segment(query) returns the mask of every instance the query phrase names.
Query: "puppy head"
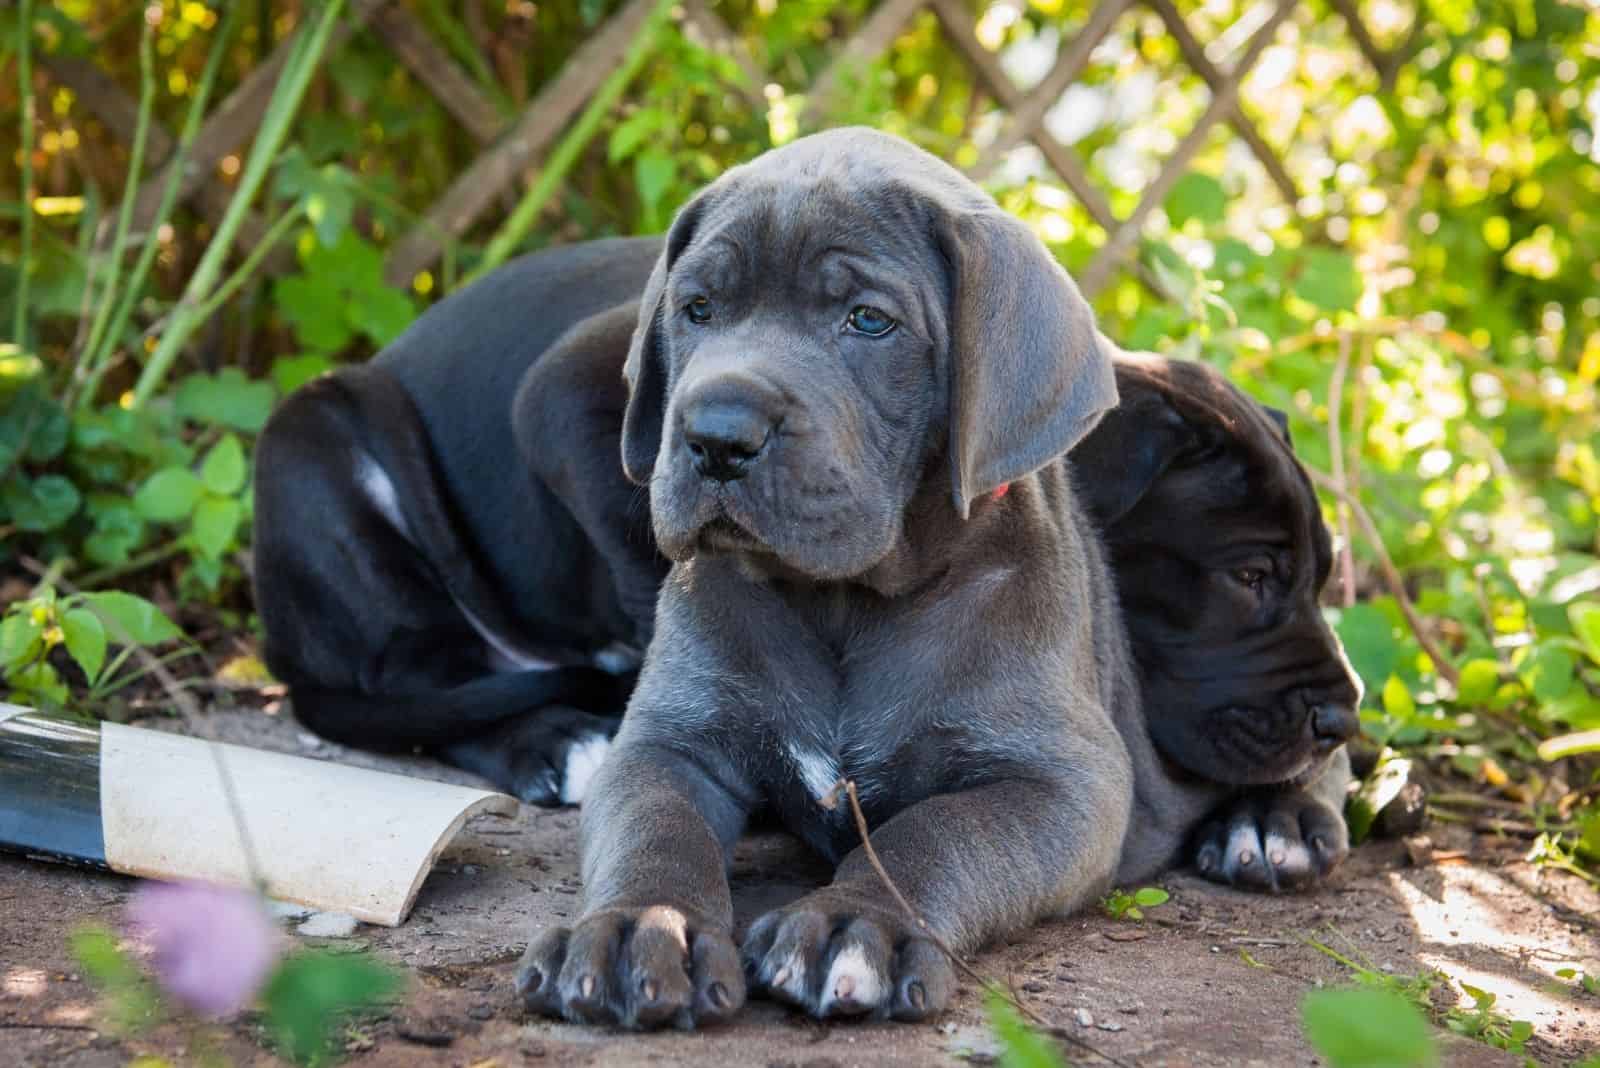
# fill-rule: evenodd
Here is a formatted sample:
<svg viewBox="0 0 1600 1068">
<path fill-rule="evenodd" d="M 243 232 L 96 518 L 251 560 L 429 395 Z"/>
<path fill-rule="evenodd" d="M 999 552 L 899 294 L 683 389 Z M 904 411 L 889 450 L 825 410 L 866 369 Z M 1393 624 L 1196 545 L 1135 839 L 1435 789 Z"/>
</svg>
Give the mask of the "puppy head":
<svg viewBox="0 0 1600 1068">
<path fill-rule="evenodd" d="M 1205 365 L 1131 353 L 1118 359 L 1117 374 L 1122 403 L 1072 455 L 1084 499 L 1104 532 L 1145 694 L 1146 716 L 1153 740 L 1167 758 L 1205 779 L 1239 785 L 1307 780 L 1358 728 L 1359 683 L 1319 609 L 1318 597 L 1331 569 L 1331 541 L 1308 477 L 1293 456 L 1284 416 L 1257 404 Z"/>
<path fill-rule="evenodd" d="M 647 287 L 625 369 L 630 391 L 622 444 L 624 468 L 634 482 L 649 482 L 656 537 L 666 555 L 679 561 L 699 552 L 751 553 L 818 580 L 860 576 L 886 557 L 906 534 L 901 516 L 919 491 L 949 493 L 963 518 L 976 500 L 1067 451 L 1116 400 L 1114 379 L 1087 306 L 1071 281 L 1028 230 L 951 167 L 906 142 L 868 130 L 847 128 L 804 138 L 729 172 L 681 209 Z"/>
</svg>

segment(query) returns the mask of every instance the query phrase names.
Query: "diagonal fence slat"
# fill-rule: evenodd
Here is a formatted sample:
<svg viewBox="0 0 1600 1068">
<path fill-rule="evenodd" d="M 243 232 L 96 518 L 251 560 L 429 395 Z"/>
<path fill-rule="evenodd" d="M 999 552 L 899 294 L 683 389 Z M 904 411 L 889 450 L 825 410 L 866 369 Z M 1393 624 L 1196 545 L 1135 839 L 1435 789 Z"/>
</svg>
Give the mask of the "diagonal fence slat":
<svg viewBox="0 0 1600 1068">
<path fill-rule="evenodd" d="M 1010 121 L 985 151 L 973 169 L 974 175 L 981 176 L 991 173 L 1005 154 L 1029 139 L 1042 127 L 1049 111 L 1087 66 L 1094 49 L 1111 31 L 1117 19 L 1130 6 L 1131 0 L 1103 0 L 1092 12 L 1088 20 L 1071 41 L 1062 49 L 1053 68 L 1012 111 Z"/>
<path fill-rule="evenodd" d="M 377 11 L 371 19 L 371 31 L 463 127 L 480 145 L 492 142 L 507 126 L 506 118 L 461 69 L 447 51 L 436 43 L 410 12 L 398 5 L 390 4 Z"/>
<path fill-rule="evenodd" d="M 884 0 L 842 48 L 840 52 L 812 82 L 802 114 L 802 120 L 815 118 L 822 104 L 832 96 L 844 74 L 874 60 L 889 48 L 910 21 L 926 4 L 926 0 Z"/>
<path fill-rule="evenodd" d="M 1236 99 L 1227 111 L 1227 120 L 1263 167 L 1285 201 L 1294 209 L 1300 199 L 1297 187 L 1276 153 L 1266 142 Z M 1226 78 L 1210 60 L 1171 0 L 1142 0 L 1156 11 L 1189 65 L 1207 84 L 1213 93 L 1220 92 Z"/>
<path fill-rule="evenodd" d="M 513 183 L 560 134 L 619 63 L 655 5 L 654 0 L 633 0 L 606 22 L 599 32 L 575 51 L 558 75 L 538 92 L 508 131 L 459 175 L 418 224 L 397 242 L 388 257 L 384 274 L 391 284 L 407 286 L 415 275 L 437 261 L 448 243 L 462 235 L 491 205 L 501 190 Z"/>
<path fill-rule="evenodd" d="M 1278 0 L 1269 18 L 1251 36 L 1236 63 L 1226 70 L 1211 60 L 1172 0 L 1100 0 L 1037 85 L 1023 91 L 977 38 L 973 11 L 964 0 L 881 0 L 808 86 L 803 120 L 815 121 L 849 74 L 881 58 L 919 13 L 929 10 L 975 82 L 974 107 L 985 93 L 1000 107 L 1001 126 L 969 171 L 978 180 L 992 173 L 1012 150 L 1032 143 L 1091 218 L 1107 232 L 1107 239 L 1079 276 L 1085 291 L 1093 295 L 1120 266 L 1146 220 L 1188 169 L 1217 122 L 1227 122 L 1292 208 L 1299 201 L 1298 184 L 1239 103 L 1239 86 L 1296 2 Z M 405 7 L 391 0 L 352 0 L 350 12 L 337 28 L 329 48 L 336 48 L 363 26 L 403 64 L 483 149 L 390 250 L 385 274 L 393 284 L 403 285 L 432 264 L 520 181 L 581 110 L 620 61 L 651 8 L 652 0 L 630 0 L 577 49 L 520 113 L 509 119 Z M 1136 2 L 1157 14 L 1186 64 L 1213 94 L 1199 120 L 1165 161 L 1126 218 L 1119 220 L 1080 153 L 1054 136 L 1045 125 L 1050 111 L 1087 67 L 1095 49 Z M 250 72 L 202 124 L 179 182 L 182 199 L 197 199 L 207 217 L 217 217 L 227 204 L 227 189 L 210 179 L 223 157 L 239 149 L 258 128 L 293 42 L 287 39 Z M 682 0 L 679 24 L 692 41 L 731 58 L 743 77 L 735 89 L 751 109 L 764 109 L 769 74 L 709 0 Z M 74 89 L 114 135 L 127 142 L 137 115 L 132 97 L 87 62 L 47 56 L 42 64 L 53 79 Z M 1354 43 L 1387 86 L 1411 53 L 1425 23 L 1419 11 L 1406 44 L 1387 51 L 1378 45 L 1353 0 L 1330 0 L 1347 25 Z M 172 135 L 156 125 L 150 133 L 151 175 L 135 204 L 135 226 L 148 225 L 169 170 L 158 168 L 172 150 Z M 248 230 L 260 233 L 260 220 L 252 217 Z"/>
<path fill-rule="evenodd" d="M 1156 178 L 1145 188 L 1136 207 L 1111 234 L 1077 278 L 1085 295 L 1092 297 L 1109 281 L 1109 276 L 1136 239 L 1145 219 L 1166 197 L 1203 145 L 1211 130 L 1235 104 L 1243 81 L 1295 6 L 1296 0 L 1278 0 L 1274 11 L 1255 32 L 1194 126 L 1164 163 Z"/>
</svg>

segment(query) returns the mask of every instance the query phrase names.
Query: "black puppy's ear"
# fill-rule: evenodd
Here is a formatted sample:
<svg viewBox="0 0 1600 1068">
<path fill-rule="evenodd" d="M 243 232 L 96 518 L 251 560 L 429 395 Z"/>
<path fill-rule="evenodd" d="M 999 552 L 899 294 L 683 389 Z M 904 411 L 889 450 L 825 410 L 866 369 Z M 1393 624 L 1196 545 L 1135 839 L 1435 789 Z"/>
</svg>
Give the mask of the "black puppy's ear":
<svg viewBox="0 0 1600 1068">
<path fill-rule="evenodd" d="M 951 271 L 949 443 L 955 507 L 965 519 L 973 502 L 1009 482 L 1033 472 L 1074 446 L 1118 400 L 1108 344 L 1098 335 L 1091 310 L 1068 275 L 1024 224 L 992 205 L 946 215 L 938 236 Z"/>
<path fill-rule="evenodd" d="M 660 338 L 662 319 L 672 311 L 664 306 L 668 274 L 674 262 L 690 242 L 706 202 L 704 192 L 680 210 L 668 232 L 667 241 L 647 281 L 640 301 L 638 324 L 632 336 L 623 371 L 630 392 L 624 414 L 621 447 L 624 472 L 632 483 L 645 485 L 651 477 L 661 445 L 668 389 L 666 361 Z"/>
<path fill-rule="evenodd" d="M 1264 410 L 1272 421 L 1278 428 L 1285 442 L 1292 447 L 1292 439 L 1288 414 L 1282 410 L 1271 406 L 1263 405 Z"/>
<path fill-rule="evenodd" d="M 1199 445 L 1199 435 L 1159 391 L 1129 392 L 1125 387 L 1121 401 L 1072 452 L 1069 458 L 1074 474 L 1074 488 L 1103 531 L 1120 520 L 1138 504 L 1175 460 Z"/>
</svg>

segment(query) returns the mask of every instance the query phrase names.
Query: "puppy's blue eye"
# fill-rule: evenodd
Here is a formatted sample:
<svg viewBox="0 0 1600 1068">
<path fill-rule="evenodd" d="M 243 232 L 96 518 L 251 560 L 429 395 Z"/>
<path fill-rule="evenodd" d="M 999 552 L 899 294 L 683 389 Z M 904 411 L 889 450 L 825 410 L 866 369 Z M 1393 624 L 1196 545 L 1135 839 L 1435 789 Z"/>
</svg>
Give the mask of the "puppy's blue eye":
<svg viewBox="0 0 1600 1068">
<path fill-rule="evenodd" d="M 711 302 L 703 296 L 694 298 L 686 306 L 685 310 L 690 320 L 697 324 L 704 324 L 712 318 Z"/>
<path fill-rule="evenodd" d="M 886 313 L 874 307 L 862 305 L 854 308 L 847 318 L 848 325 L 854 330 L 862 334 L 873 337 L 885 336 L 895 329 L 897 322 Z"/>
</svg>

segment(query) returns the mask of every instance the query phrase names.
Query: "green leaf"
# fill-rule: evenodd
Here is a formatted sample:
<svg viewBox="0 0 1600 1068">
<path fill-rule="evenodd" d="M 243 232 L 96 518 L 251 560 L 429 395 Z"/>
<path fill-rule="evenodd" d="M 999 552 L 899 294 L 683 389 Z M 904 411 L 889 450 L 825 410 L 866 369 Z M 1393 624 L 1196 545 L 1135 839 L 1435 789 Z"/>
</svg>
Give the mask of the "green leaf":
<svg viewBox="0 0 1600 1068">
<path fill-rule="evenodd" d="M 1389 617 L 1375 605 L 1362 603 L 1344 609 L 1335 628 L 1349 660 L 1365 683 L 1367 694 L 1375 693 L 1394 671 L 1400 657 L 1401 647 L 1395 636 L 1395 629 Z"/>
<path fill-rule="evenodd" d="M 67 651 L 83 671 L 91 686 L 95 683 L 104 664 L 107 647 L 107 639 L 105 629 L 99 618 L 86 608 L 74 608 L 62 613 L 61 626 Z"/>
<path fill-rule="evenodd" d="M 395 340 L 414 320 L 417 314 L 415 306 L 406 294 L 386 285 L 380 284 L 352 291 L 348 308 L 349 321 L 379 346 L 384 346 Z"/>
<path fill-rule="evenodd" d="M 1325 311 L 1331 312 L 1352 310 L 1361 293 L 1362 282 L 1350 253 L 1327 248 L 1311 247 L 1303 250 L 1291 288 L 1295 295 Z"/>
<path fill-rule="evenodd" d="M 208 453 L 201 467 L 201 480 L 208 492 L 221 496 L 231 496 L 243 488 L 246 476 L 246 465 L 243 449 L 237 436 L 229 432 Z"/>
<path fill-rule="evenodd" d="M 1540 705 L 1557 702 L 1567 695 L 1575 680 L 1577 664 L 1573 655 L 1565 649 L 1549 643 L 1537 647 L 1523 660 L 1518 669 L 1519 676 Z"/>
<path fill-rule="evenodd" d="M 1018 1015 L 1015 1009 L 997 989 L 990 988 L 985 991 L 985 1008 L 991 1025 L 1003 1046 L 999 1061 L 1002 1068 L 1067 1068 L 1067 1064 L 1050 1040 L 1027 1026 Z"/>
<path fill-rule="evenodd" d="M 81 495 L 71 481 L 61 475 L 47 474 L 31 480 L 19 474 L 8 481 L 0 492 L 0 512 L 9 515 L 10 520 L 20 530 L 37 533 L 49 532 L 62 526 L 77 512 L 81 504 Z"/>
<path fill-rule="evenodd" d="M 346 320 L 344 292 L 309 275 L 295 275 L 278 279 L 274 284 L 274 302 L 280 314 L 289 322 L 302 344 L 311 349 L 334 353 L 348 345 L 353 337 L 353 330 Z"/>
<path fill-rule="evenodd" d="M 1574 632 L 1589 658 L 1600 665 L 1600 604 L 1592 602 L 1580 602 L 1569 605 L 1568 613 Z"/>
<path fill-rule="evenodd" d="M 110 931 L 100 927 L 83 927 L 70 936 L 71 953 L 86 977 L 108 999 L 113 1026 L 121 1031 L 136 1031 L 154 1021 L 159 1009 L 159 998 L 153 986 L 134 961 L 118 947 L 117 939 Z"/>
<path fill-rule="evenodd" d="M 286 395 L 318 376 L 332 370 L 334 363 L 323 353 L 308 353 L 299 356 L 278 358 L 272 365 L 272 376 L 281 394 Z"/>
<path fill-rule="evenodd" d="M 102 566 L 124 563 L 143 540 L 147 526 L 128 498 L 110 494 L 91 494 L 87 501 L 87 510 L 94 523 L 94 531 L 84 540 L 84 547 L 89 559 Z"/>
<path fill-rule="evenodd" d="M 647 213 L 655 213 L 676 175 L 676 162 L 672 156 L 657 148 L 649 148 L 639 153 L 635 160 L 635 189 Z"/>
<path fill-rule="evenodd" d="M 25 607 L 21 610 L 10 612 L 0 623 L 0 668 L 5 668 L 36 656 L 39 651 L 38 644 L 42 639 L 44 628 L 42 624 L 34 620 L 32 612 Z"/>
<path fill-rule="evenodd" d="M 641 108 L 621 123 L 613 130 L 608 143 L 608 161 L 612 164 L 618 163 L 632 155 L 645 138 L 660 129 L 668 120 L 666 113 L 654 108 Z"/>
<path fill-rule="evenodd" d="M 1396 675 L 1391 675 L 1385 683 L 1382 692 L 1382 702 L 1384 710 L 1388 715 L 1401 720 L 1408 720 L 1414 717 L 1416 710 L 1415 702 L 1404 682 Z"/>
<path fill-rule="evenodd" d="M 119 591 L 104 591 L 84 594 L 83 604 L 106 622 L 111 640 L 120 644 L 131 641 L 143 645 L 152 645 L 182 637 L 182 631 L 153 604 L 141 597 Z"/>
<path fill-rule="evenodd" d="M 1225 191 L 1216 178 L 1199 172 L 1188 172 L 1174 185 L 1166 200 L 1165 210 L 1173 227 L 1180 228 L 1190 219 L 1198 219 L 1201 223 L 1209 224 L 1221 221 L 1225 217 L 1227 199 Z"/>
<path fill-rule="evenodd" d="M 134 504 L 141 517 L 158 522 L 175 522 L 185 518 L 191 514 L 203 490 L 202 482 L 188 469 L 180 467 L 168 467 L 153 474 L 135 494 Z"/>
<path fill-rule="evenodd" d="M 1400 995 L 1379 989 L 1313 990 L 1302 1000 L 1302 1021 L 1308 1041 L 1325 1058 L 1331 1068 L 1425 1068 L 1437 1063 L 1437 1052 L 1429 1025 L 1418 1009 Z"/>
<path fill-rule="evenodd" d="M 401 980 L 394 971 L 364 957 L 321 951 L 300 951 L 284 961 L 269 980 L 262 997 L 267 1022 L 283 1054 L 300 1065 L 325 1064 L 334 1057 L 333 1035 L 344 1014 L 376 1005 L 398 992 Z"/>
<path fill-rule="evenodd" d="M 1346 806 L 1346 818 L 1353 844 L 1358 844 L 1366 839 L 1379 812 L 1397 796 L 1411 776 L 1412 764 L 1411 759 L 1398 757 L 1393 751 L 1386 748 L 1372 771 Z"/>
<path fill-rule="evenodd" d="M 213 559 L 219 558 L 233 546 L 235 534 L 243 514 L 242 504 L 237 499 L 207 495 L 202 498 L 195 509 L 191 531 L 195 543 L 202 553 Z"/>
<path fill-rule="evenodd" d="M 1167 902 L 1171 896 L 1164 889 L 1153 887 L 1146 887 L 1138 890 L 1133 894 L 1133 899 L 1137 905 L 1148 908 L 1158 906 Z"/>
<path fill-rule="evenodd" d="M 276 391 L 271 383 L 249 379 L 239 368 L 229 367 L 215 375 L 197 374 L 188 376 L 179 384 L 176 399 L 176 410 L 185 418 L 205 425 L 220 425 L 252 433 L 259 431 L 265 424 L 276 398 Z"/>
<path fill-rule="evenodd" d="M 65 706 L 71 694 L 53 666 L 46 661 L 39 660 L 20 670 L 7 674 L 7 681 L 17 693 L 26 697 L 34 704 L 49 707 Z"/>
<path fill-rule="evenodd" d="M 1490 700 L 1494 694 L 1499 681 L 1500 667 L 1496 661 L 1486 658 L 1477 658 L 1469 661 L 1461 668 L 1457 699 L 1458 704 L 1470 706 L 1480 706 Z"/>
</svg>

